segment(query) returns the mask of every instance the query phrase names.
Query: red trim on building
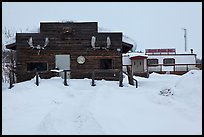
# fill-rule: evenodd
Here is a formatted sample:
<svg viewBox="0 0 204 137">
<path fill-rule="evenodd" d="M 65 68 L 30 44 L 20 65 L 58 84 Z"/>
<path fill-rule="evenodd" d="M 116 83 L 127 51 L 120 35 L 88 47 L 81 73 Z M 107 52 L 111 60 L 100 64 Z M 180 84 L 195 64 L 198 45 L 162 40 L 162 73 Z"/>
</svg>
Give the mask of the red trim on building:
<svg viewBox="0 0 204 137">
<path fill-rule="evenodd" d="M 146 53 L 159 53 L 163 52 L 168 53 L 173 53 L 171 52 L 175 53 L 177 51 L 174 49 L 146 49 Z"/>
<path fill-rule="evenodd" d="M 148 57 L 145 56 L 132 56 L 134 57 L 130 57 L 130 59 L 144 59 Z"/>
</svg>

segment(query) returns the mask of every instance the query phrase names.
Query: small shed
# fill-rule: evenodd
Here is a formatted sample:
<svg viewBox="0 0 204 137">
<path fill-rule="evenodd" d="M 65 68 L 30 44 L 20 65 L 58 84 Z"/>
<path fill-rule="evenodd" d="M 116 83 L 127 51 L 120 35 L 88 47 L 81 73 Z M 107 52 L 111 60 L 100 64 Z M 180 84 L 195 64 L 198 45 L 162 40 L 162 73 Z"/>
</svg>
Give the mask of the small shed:
<svg viewBox="0 0 204 137">
<path fill-rule="evenodd" d="M 148 77 L 147 59 L 149 57 L 143 53 L 137 53 L 133 52 L 131 53 L 127 53 L 123 55 L 123 65 L 125 66 L 129 66 L 130 69 L 131 67 L 131 71 L 133 75 L 140 76 Z"/>
</svg>

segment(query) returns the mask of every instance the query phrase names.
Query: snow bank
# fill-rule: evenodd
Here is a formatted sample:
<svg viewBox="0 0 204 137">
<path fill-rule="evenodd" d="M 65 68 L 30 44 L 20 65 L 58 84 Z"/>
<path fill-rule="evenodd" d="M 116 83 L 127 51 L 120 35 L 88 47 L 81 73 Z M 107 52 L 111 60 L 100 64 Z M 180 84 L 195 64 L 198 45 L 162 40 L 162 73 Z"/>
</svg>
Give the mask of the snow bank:
<svg viewBox="0 0 204 137">
<path fill-rule="evenodd" d="M 192 70 L 182 76 L 176 83 L 173 88 L 175 93 L 176 100 L 179 101 L 184 104 L 188 107 L 193 111 L 197 113 L 197 115 L 195 116 L 202 118 L 201 113 L 202 115 L 202 112 L 200 108 L 202 108 L 202 70 Z M 190 115 L 190 112 L 189 113 Z"/>
<path fill-rule="evenodd" d="M 35 79 L 17 84 L 11 89 L 5 88 L 6 84 L 2 88 L 2 134 L 7 135 L 15 134 L 42 135 L 108 135 L 106 134 L 115 135 L 113 134 L 122 135 L 145 135 L 178 135 L 202 134 L 202 87 L 201 83 L 202 79 L 202 71 L 195 70 L 189 72 L 182 76 L 167 74 L 160 74 L 152 73 L 149 78 L 135 77 L 138 81 L 139 88 L 136 88 L 128 84 L 127 77 L 124 78 L 124 87 L 119 87 L 119 81 L 105 81 L 107 80 L 96 81 L 96 86 L 92 87 L 91 84 L 91 79 L 72 79 L 68 80 L 69 86 L 64 86 L 62 78 L 56 77 L 49 79 L 41 79 L 39 87 L 35 85 Z M 169 89 L 174 92 L 174 95 L 167 96 L 163 96 L 159 94 L 162 89 Z"/>
</svg>

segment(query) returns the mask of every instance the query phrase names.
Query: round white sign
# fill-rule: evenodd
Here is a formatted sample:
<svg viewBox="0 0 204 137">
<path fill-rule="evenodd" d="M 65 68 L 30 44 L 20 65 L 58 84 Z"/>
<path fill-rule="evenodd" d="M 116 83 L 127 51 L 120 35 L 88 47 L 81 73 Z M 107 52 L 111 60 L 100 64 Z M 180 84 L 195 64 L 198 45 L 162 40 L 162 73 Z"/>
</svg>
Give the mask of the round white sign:
<svg viewBox="0 0 204 137">
<path fill-rule="evenodd" d="M 84 64 L 85 62 L 85 57 L 84 56 L 80 56 L 77 58 L 77 62 L 80 64 Z"/>
</svg>

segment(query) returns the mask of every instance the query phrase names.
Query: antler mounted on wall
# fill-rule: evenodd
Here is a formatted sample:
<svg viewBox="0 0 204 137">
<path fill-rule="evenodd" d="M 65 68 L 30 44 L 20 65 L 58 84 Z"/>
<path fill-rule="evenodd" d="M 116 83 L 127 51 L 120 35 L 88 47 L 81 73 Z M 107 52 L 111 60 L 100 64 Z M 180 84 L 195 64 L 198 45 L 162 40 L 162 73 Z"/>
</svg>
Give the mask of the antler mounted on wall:
<svg viewBox="0 0 204 137">
<path fill-rule="evenodd" d="M 109 36 L 107 38 L 107 48 L 109 49 L 111 44 L 111 40 Z"/>
<path fill-rule="evenodd" d="M 92 36 L 91 41 L 91 45 L 94 50 L 95 48 L 96 37 L 94 36 Z"/>
<path fill-rule="evenodd" d="M 39 55 L 41 50 L 44 50 L 47 45 L 49 42 L 49 41 L 48 37 L 45 38 L 45 42 L 43 46 L 39 45 L 35 46 L 34 47 L 32 37 L 30 37 L 28 41 L 27 41 L 30 46 L 30 48 L 38 50 L 38 55 Z"/>
<path fill-rule="evenodd" d="M 107 37 L 106 41 L 106 45 L 107 46 L 103 47 L 102 46 L 96 47 L 96 38 L 97 37 L 93 36 L 91 38 L 91 45 L 93 50 L 99 49 L 102 50 L 100 49 L 105 49 L 107 51 L 111 50 L 110 45 L 111 47 L 111 40 L 109 36 Z"/>
</svg>

